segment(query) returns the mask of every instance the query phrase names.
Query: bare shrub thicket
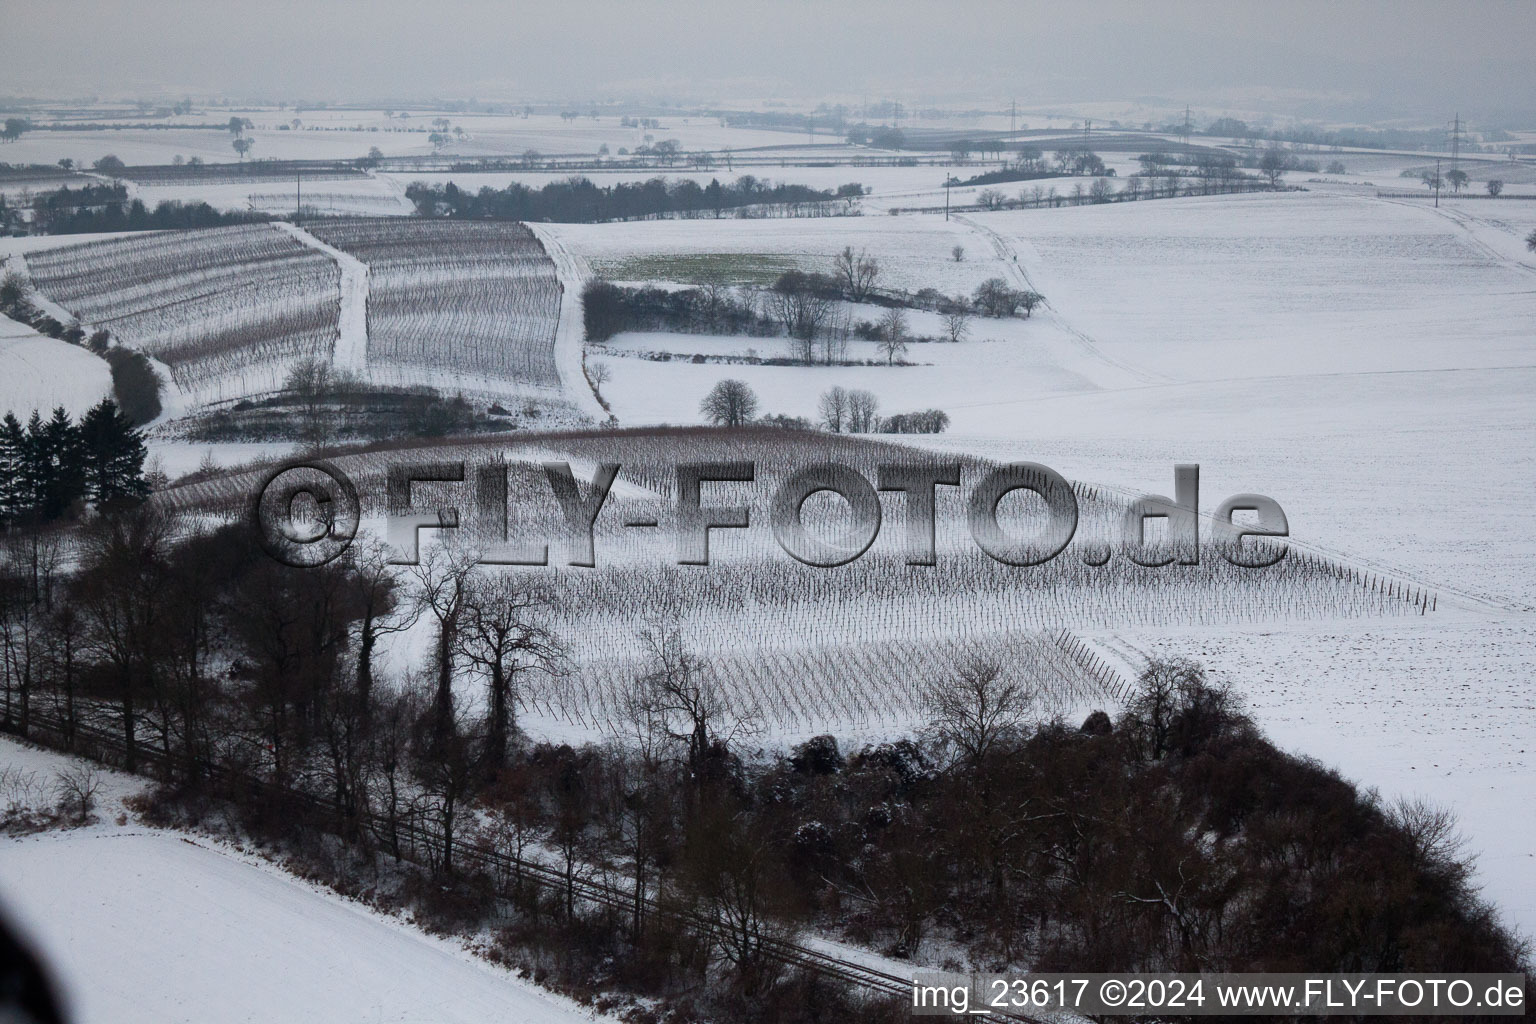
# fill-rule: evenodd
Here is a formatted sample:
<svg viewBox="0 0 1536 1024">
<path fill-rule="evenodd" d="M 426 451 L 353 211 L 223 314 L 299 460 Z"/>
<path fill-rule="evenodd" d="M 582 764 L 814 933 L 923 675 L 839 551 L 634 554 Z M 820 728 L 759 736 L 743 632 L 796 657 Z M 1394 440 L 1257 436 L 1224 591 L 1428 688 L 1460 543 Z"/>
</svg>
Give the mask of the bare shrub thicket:
<svg viewBox="0 0 1536 1024">
<path fill-rule="evenodd" d="M 96 797 L 103 781 L 102 773 L 89 763 L 77 762 L 61 770 L 55 781 L 54 793 L 60 813 L 69 813 L 77 823 L 84 824 L 89 820 L 96 805 Z"/>
</svg>

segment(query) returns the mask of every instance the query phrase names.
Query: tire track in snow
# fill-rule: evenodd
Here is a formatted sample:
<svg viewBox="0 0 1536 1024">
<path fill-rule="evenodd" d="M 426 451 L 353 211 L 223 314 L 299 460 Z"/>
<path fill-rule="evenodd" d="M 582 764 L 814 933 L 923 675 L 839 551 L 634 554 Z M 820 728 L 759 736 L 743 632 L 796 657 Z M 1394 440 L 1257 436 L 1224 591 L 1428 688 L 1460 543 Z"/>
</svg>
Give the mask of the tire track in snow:
<svg viewBox="0 0 1536 1024">
<path fill-rule="evenodd" d="M 368 267 L 354 256 L 332 246 L 296 225 L 275 220 L 274 226 L 292 237 L 301 244 L 326 254 L 338 265 L 340 276 L 340 303 L 337 338 L 332 360 L 335 368 L 356 373 L 365 372 L 367 365 L 367 305 L 369 293 Z"/>
<path fill-rule="evenodd" d="M 1379 197 L 1363 197 L 1368 202 L 1388 203 L 1412 209 L 1448 220 L 1466 233 L 1468 243 L 1491 259 L 1530 273 L 1536 273 L 1536 265 L 1516 255 L 1502 251 L 1483 237 L 1484 231 L 1497 232 L 1501 240 L 1506 237 L 1522 247 L 1524 243 L 1517 234 L 1506 232 L 1465 211 L 1446 207 L 1424 207 L 1411 200 L 1397 200 Z"/>
<path fill-rule="evenodd" d="M 555 362 L 563 393 L 583 413 L 601 422 L 609 421 L 610 413 L 599 402 L 586 374 L 584 366 L 584 329 L 581 298 L 581 288 L 592 275 L 585 261 L 572 253 L 544 225 L 528 223 L 527 227 L 534 233 L 555 265 L 562 292 L 554 345 Z"/>
<path fill-rule="evenodd" d="M 1046 298 L 1041 305 L 1053 314 L 1055 323 L 1089 356 L 1125 374 L 1143 384 L 1176 383 L 1173 378 L 1141 369 L 1106 354 L 1095 339 L 1066 321 L 1059 310 Z M 953 214 L 953 218 L 987 238 L 997 256 L 1001 259 L 1011 275 L 1028 290 L 1038 291 L 1019 260 L 1017 252 L 1005 236 L 965 215 Z"/>
</svg>

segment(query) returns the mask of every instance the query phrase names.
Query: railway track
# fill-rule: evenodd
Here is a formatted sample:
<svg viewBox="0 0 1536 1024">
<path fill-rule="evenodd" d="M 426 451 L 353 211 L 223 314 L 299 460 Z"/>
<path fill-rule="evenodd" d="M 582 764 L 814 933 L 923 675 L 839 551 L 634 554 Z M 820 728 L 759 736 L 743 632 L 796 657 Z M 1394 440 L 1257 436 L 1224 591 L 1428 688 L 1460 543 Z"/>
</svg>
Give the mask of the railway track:
<svg viewBox="0 0 1536 1024">
<path fill-rule="evenodd" d="M 518 877 L 541 888 L 590 904 L 629 913 L 637 903 L 632 890 L 577 875 L 571 877 L 549 864 L 470 844 L 459 844 L 454 851 L 457 862 Z M 913 976 L 888 972 L 863 963 L 839 957 L 790 940 L 760 935 L 755 943 L 760 956 L 881 996 L 909 999 L 913 989 Z M 422 866 L 428 865 L 420 849 L 435 850 L 442 846 L 442 834 L 431 828 L 409 822 L 392 822 L 373 812 L 365 812 L 360 824 L 385 852 L 399 851 L 399 859 Z M 73 753 L 117 766 L 125 755 L 125 743 L 115 732 L 93 724 L 77 723 L 74 730 L 78 745 L 87 748 Z M 705 936 L 717 936 L 724 930 L 720 922 L 704 914 L 668 906 L 653 897 L 642 897 L 640 903 L 644 914 L 679 923 Z M 277 792 L 322 814 L 335 813 L 329 801 L 304 791 L 246 777 L 238 780 L 244 785 Z M 65 733 L 63 722 L 50 714 L 34 712 L 30 715 L 31 741 L 38 742 L 36 731 L 61 738 Z M 176 769 L 162 750 L 137 745 L 136 754 L 142 764 L 158 766 L 168 774 Z M 1047 1024 L 1043 1019 L 999 1009 L 990 1016 L 1033 1024 Z M 215 766 L 204 766 L 210 777 L 231 780 L 228 772 Z"/>
</svg>

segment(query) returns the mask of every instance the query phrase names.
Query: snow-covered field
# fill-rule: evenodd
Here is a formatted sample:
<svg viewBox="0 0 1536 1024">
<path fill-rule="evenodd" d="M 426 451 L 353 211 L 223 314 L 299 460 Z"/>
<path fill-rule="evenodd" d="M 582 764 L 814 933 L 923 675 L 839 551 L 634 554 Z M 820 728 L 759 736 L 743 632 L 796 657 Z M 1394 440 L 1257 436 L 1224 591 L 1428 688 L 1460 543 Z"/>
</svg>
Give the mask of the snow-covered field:
<svg viewBox="0 0 1536 1024">
<path fill-rule="evenodd" d="M 833 257 L 846 246 L 866 250 L 882 262 L 882 284 L 915 290 L 931 286 L 947 292 L 970 291 L 998 269 L 983 258 L 984 252 L 973 232 L 957 221 L 945 222 L 942 216 L 874 216 L 801 219 L 740 220 L 733 219 L 667 220 L 625 224 L 549 224 L 547 230 L 600 273 L 623 268 L 625 261 L 638 257 L 702 254 L 733 257 L 749 264 L 756 257 L 784 260 L 805 269 L 831 273 Z M 957 243 L 975 255 L 956 263 L 950 252 Z"/>
<path fill-rule="evenodd" d="M 370 1024 L 381 1021 L 445 1024 L 515 1021 L 530 1024 L 582 1024 L 598 1017 L 478 958 L 453 941 L 435 937 L 305 883 L 249 854 L 203 838 L 116 822 L 124 796 L 138 788 L 136 781 L 112 773 L 100 796 L 99 824 L 0 839 L 0 906 L 51 964 L 73 1020 L 83 1024 L 232 1024 L 236 1022 Z M 0 738 L 0 769 L 11 766 L 50 779 L 68 760 Z"/>
<path fill-rule="evenodd" d="M 976 216 L 972 220 L 1005 237 L 1042 293 L 1105 352 L 1176 380 L 1520 365 L 1529 361 L 1530 325 L 1536 306 L 1530 269 L 1487 244 L 1487 229 L 1469 229 L 1421 205 L 1305 193 L 1193 199 Z"/>
<path fill-rule="evenodd" d="M 35 409 L 46 418 L 51 409 L 61 406 L 77 417 L 111 393 L 111 375 L 107 362 L 83 348 L 40 334 L 25 324 L 0 316 L 0 414 L 13 411 L 23 423 Z"/>
<path fill-rule="evenodd" d="M 1281 502 L 1299 545 L 1436 592 L 1435 611 L 1411 618 L 1093 629 L 1090 640 L 1129 669 L 1150 654 L 1195 656 L 1239 690 L 1258 719 L 1285 747 L 1317 757 L 1388 796 L 1425 795 L 1458 811 L 1492 898 L 1525 931 L 1536 934 L 1536 833 L 1522 823 L 1536 799 L 1536 751 L 1531 746 L 1536 670 L 1536 261 L 1523 239 L 1536 225 L 1536 200 L 1378 200 L 1375 189 L 1420 189 L 1397 174 L 1420 157 L 1340 153 L 1348 171 L 1298 193 L 1210 197 L 957 216 L 884 214 L 885 208 L 941 203 L 944 168 L 754 168 L 588 174 L 601 184 L 656 175 L 726 180 L 740 173 L 825 187 L 856 180 L 874 187 L 862 217 L 795 220 L 702 220 L 540 226 L 565 284 L 559 336 L 571 342 L 574 286 L 588 270 L 629 280 L 680 277 L 666 266 L 826 270 L 845 244 L 879 258 L 886 286 L 968 293 L 990 276 L 1043 292 L 1049 303 L 1028 320 L 973 319 L 967 342 L 910 345 L 907 367 L 793 367 L 691 362 L 690 355 L 785 355 L 783 339 L 628 333 L 586 352 L 613 372 L 602 391 L 623 426 L 699 423 L 699 399 L 722 377 L 746 380 L 768 412 L 814 417 L 819 393 L 835 385 L 873 390 L 884 413 L 939 407 L 953 419 L 950 435 L 905 439 L 950 452 L 1043 462 L 1072 478 L 1132 493 L 1169 491 L 1174 462 L 1200 462 L 1206 510 L 1232 492 L 1259 491 Z M 377 114 L 302 112 L 303 130 L 277 131 L 275 112 L 254 113 L 258 156 L 358 156 L 375 143 L 388 155 L 427 155 L 426 137 Z M 638 145 L 647 133 L 601 120 L 454 116 L 466 134 L 447 148 L 470 155 L 573 152 Z M 228 134 L 187 130 L 69 138 L 84 157 L 112 151 L 131 163 L 228 149 Z M 462 187 L 550 181 L 550 173 L 470 175 L 391 173 L 314 188 L 404 208 L 402 188 L 415 179 L 454 180 Z M 678 138 L 684 148 L 794 144 L 796 135 L 723 129 L 708 119 L 667 119 L 655 139 Z M 66 137 L 37 131 L 6 150 L 12 160 Z M 574 345 L 556 353 L 561 384 L 580 383 Z M 166 449 L 165 464 L 196 469 L 199 450 Z M 936 316 L 912 314 L 913 333 L 940 334 Z M 162 856 L 119 838 L 130 862 Z M 880 358 L 874 344 L 851 342 L 848 358 Z M 230 205 L 249 204 L 250 186 L 227 187 Z M 1118 153 L 1109 160 L 1123 178 L 1134 160 Z M 1040 181 L 1070 195 L 1072 180 Z M 640 357 L 655 351 L 682 357 L 663 362 Z M 1010 196 L 1036 183 L 999 186 Z"/>
<path fill-rule="evenodd" d="M 1040 461 L 1068 475 L 1133 493 L 1167 493 L 1175 461 L 1200 462 L 1204 508 L 1237 491 L 1259 491 L 1281 502 L 1299 544 L 1437 592 L 1435 612 L 1388 625 L 1378 621 L 1094 631 L 1094 643 L 1129 668 L 1149 653 L 1198 657 L 1242 693 L 1259 720 L 1284 746 L 1316 757 L 1390 797 L 1424 795 L 1457 811 L 1491 898 L 1526 932 L 1536 932 L 1536 833 L 1511 825 L 1536 799 L 1536 753 L 1529 730 L 1536 702 L 1536 513 L 1530 501 L 1536 474 L 1536 263 L 1523 241 L 1536 222 L 1536 201 L 1400 201 L 1327 191 L 1201 198 L 938 218 L 910 216 L 760 224 L 671 223 L 558 230 L 573 249 L 623 265 L 640 253 L 779 254 L 814 268 L 845 242 L 877 254 L 901 287 L 916 279 L 955 291 L 997 274 L 1046 294 L 1049 306 L 1027 322 L 974 321 L 968 343 L 910 346 L 911 367 L 802 368 L 645 361 L 635 351 L 785 354 L 776 340 L 631 333 L 607 343 L 613 378 L 603 389 L 622 422 L 698 422 L 698 399 L 719 378 L 738 377 L 758 391 L 766 411 L 810 415 L 818 393 L 833 384 L 874 390 L 885 412 L 938 405 L 952 415 L 952 435 L 904 439 L 966 454 Z M 963 265 L 942 260 L 955 243 L 968 248 Z"/>
<path fill-rule="evenodd" d="M 390 118 L 383 111 L 251 110 L 221 108 L 167 120 L 170 127 L 148 128 L 126 126 L 88 131 L 33 130 L 5 148 L 7 162 L 51 164 L 68 157 L 85 167 L 110 153 L 130 165 L 170 164 L 176 156 L 200 158 L 207 163 L 236 161 L 231 134 L 222 126 L 232 115 L 247 118 L 256 124 L 244 134 L 254 142 L 250 159 L 357 159 L 376 147 L 386 156 L 431 156 L 439 152 L 429 139 L 435 117 L 447 116 L 452 140 L 441 152 L 466 158 L 522 156 L 530 148 L 546 154 L 596 154 L 600 146 L 632 149 L 651 140 L 676 139 L 684 150 L 793 145 L 806 137 L 793 133 L 724 127 L 716 119 L 705 117 L 663 117 L 658 128 L 623 127 L 618 116 L 582 117 L 570 122 L 556 115 L 499 115 L 397 109 Z M 464 129 L 462 137 L 452 131 L 452 125 Z"/>
</svg>

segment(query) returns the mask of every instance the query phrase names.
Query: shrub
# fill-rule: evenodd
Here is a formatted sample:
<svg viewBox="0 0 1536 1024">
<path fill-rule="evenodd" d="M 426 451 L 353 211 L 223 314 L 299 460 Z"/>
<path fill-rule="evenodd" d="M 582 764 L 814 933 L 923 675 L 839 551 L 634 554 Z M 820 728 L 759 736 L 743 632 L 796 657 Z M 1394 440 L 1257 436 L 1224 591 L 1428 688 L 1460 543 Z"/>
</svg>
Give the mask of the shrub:
<svg viewBox="0 0 1536 1024">
<path fill-rule="evenodd" d="M 121 347 L 108 349 L 105 357 L 111 368 L 114 398 L 125 416 L 137 427 L 154 421 L 162 411 L 160 396 L 162 382 L 147 358 L 142 353 Z"/>
<path fill-rule="evenodd" d="M 881 433 L 932 434 L 942 433 L 948 427 L 950 420 L 945 412 L 935 409 L 931 409 L 918 412 L 894 414 L 884 419 L 881 424 Z"/>
</svg>

